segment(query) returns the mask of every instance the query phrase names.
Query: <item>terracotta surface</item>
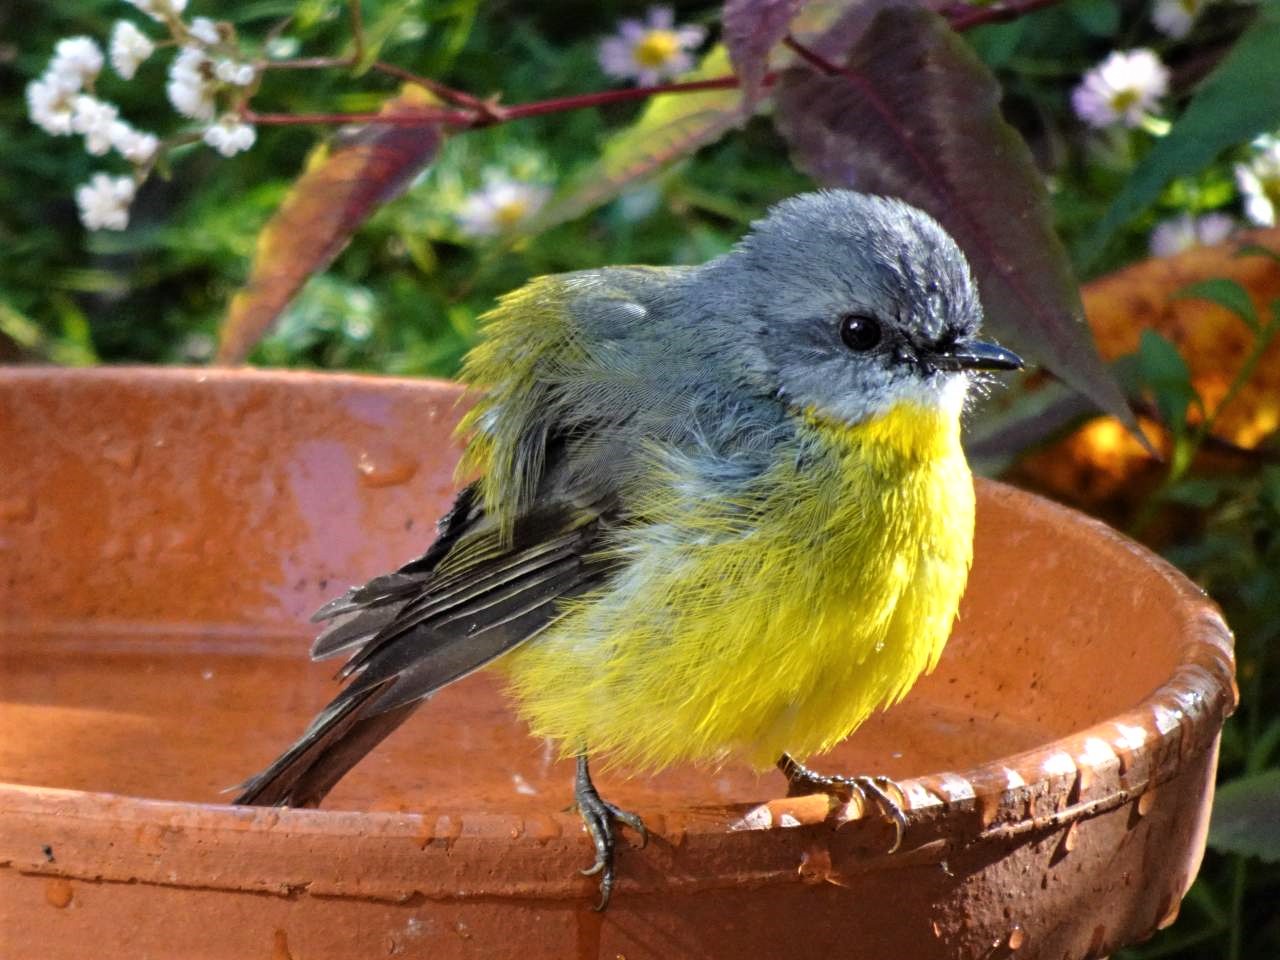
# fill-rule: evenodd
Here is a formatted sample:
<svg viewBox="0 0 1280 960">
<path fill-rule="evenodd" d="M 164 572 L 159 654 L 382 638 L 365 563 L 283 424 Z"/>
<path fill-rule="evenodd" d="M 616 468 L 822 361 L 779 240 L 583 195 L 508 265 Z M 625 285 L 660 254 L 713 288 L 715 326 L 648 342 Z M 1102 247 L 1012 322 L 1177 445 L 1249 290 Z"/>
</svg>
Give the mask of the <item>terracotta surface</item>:
<svg viewBox="0 0 1280 960">
<path fill-rule="evenodd" d="M 1214 608 L 1177 572 L 1136 545 L 1073 512 L 996 484 L 980 484 L 977 559 L 959 626 L 938 669 L 906 699 L 813 766 L 829 771 L 886 773 L 901 779 L 913 806 L 903 850 L 888 857 L 889 827 L 855 808 L 829 810 L 823 798 L 780 799 L 782 780 L 741 769 L 675 770 L 651 779 L 600 776 L 604 796 L 643 815 L 656 835 L 646 849 L 622 849 L 619 887 L 607 915 L 593 913 L 595 882 L 575 873 L 591 856 L 570 801 L 570 771 L 513 721 L 497 686 L 482 674 L 442 693 L 346 779 L 319 812 L 230 808 L 222 792 L 270 760 L 334 692 L 333 664 L 308 664 L 306 616 L 335 591 L 420 553 L 451 494 L 457 392 L 450 384 L 260 372 L 21 369 L 0 374 L 0 781 L 0 953 L 7 958 L 430 958 L 936 957 L 1100 957 L 1172 921 L 1202 853 L 1221 722 L 1234 703 L 1231 637 Z"/>
</svg>

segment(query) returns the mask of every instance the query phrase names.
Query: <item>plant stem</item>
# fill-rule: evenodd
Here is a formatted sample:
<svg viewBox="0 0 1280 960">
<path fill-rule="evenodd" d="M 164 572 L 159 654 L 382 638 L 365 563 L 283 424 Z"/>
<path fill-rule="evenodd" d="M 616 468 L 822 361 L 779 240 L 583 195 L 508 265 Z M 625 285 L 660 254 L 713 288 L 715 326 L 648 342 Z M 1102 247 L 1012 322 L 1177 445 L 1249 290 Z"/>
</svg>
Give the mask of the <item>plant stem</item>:
<svg viewBox="0 0 1280 960">
<path fill-rule="evenodd" d="M 1054 5 L 1062 0 L 1016 0 L 1016 2 L 999 2 L 980 7 L 963 3 L 944 8 L 939 11 L 949 22 L 953 30 L 961 32 L 981 25 L 1008 22 L 1040 9 Z"/>
<path fill-rule="evenodd" d="M 727 75 L 719 78 L 598 92 L 501 107 L 491 104 L 468 110 L 408 110 L 390 113 L 335 113 L 289 114 L 260 113 L 250 110 L 244 112 L 243 119 L 251 123 L 267 125 L 342 124 L 378 123 L 401 126 L 433 124 L 472 128 L 547 114 L 631 101 L 661 94 L 737 88 L 737 76 Z M 764 78 L 765 87 L 774 83 L 775 76 L 771 74 Z"/>
<path fill-rule="evenodd" d="M 354 49 L 351 59 L 354 64 L 358 64 L 363 60 L 365 52 L 365 43 L 361 5 L 361 0 L 349 0 L 348 6 L 352 23 L 352 29 Z"/>
</svg>

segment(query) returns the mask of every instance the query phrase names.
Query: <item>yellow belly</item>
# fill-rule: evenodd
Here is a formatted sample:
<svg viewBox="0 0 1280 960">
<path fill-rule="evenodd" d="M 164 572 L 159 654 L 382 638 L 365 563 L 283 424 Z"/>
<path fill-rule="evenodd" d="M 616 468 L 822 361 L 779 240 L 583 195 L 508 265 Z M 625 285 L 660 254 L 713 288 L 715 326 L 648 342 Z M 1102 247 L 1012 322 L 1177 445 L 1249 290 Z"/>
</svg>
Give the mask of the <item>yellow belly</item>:
<svg viewBox="0 0 1280 960">
<path fill-rule="evenodd" d="M 567 753 L 585 748 L 631 766 L 658 767 L 680 760 L 718 760 L 732 753 L 764 767 L 786 750 L 798 758 L 827 749 L 853 731 L 874 709 L 897 701 L 937 660 L 950 632 L 971 559 L 974 493 L 954 413 L 901 405 L 886 416 L 851 429 L 810 420 L 806 428 L 813 458 L 783 457 L 761 480 L 761 488 L 741 502 L 720 502 L 681 494 L 679 483 L 661 484 L 644 513 L 652 522 L 627 532 L 618 547 L 629 564 L 608 589 L 578 600 L 552 628 L 502 661 L 534 733 L 558 739 Z"/>
</svg>

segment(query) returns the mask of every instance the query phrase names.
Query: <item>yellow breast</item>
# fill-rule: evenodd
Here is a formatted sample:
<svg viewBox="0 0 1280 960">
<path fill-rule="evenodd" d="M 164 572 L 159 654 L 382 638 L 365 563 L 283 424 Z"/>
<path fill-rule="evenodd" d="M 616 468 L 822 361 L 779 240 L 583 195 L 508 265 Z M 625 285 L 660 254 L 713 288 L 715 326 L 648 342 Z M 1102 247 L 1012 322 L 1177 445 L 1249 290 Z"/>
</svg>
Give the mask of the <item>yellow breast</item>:
<svg viewBox="0 0 1280 960">
<path fill-rule="evenodd" d="M 625 532 L 618 547 L 628 565 L 608 589 L 581 599 L 551 630 L 506 658 L 504 662 L 534 733 L 559 739 L 567 753 L 586 747 L 628 764 L 657 767 L 682 759 L 715 760 L 733 752 L 765 767 L 786 751 L 800 758 L 836 744 L 878 707 L 897 701 L 923 672 L 934 666 L 950 632 L 971 559 L 974 506 L 972 480 L 959 443 L 959 422 L 954 412 L 901 405 L 886 415 L 855 427 L 832 425 L 810 416 L 801 431 L 801 455 L 782 456 L 751 491 L 734 502 L 694 496 L 676 483 L 660 484 L 645 512 L 651 522 Z"/>
</svg>

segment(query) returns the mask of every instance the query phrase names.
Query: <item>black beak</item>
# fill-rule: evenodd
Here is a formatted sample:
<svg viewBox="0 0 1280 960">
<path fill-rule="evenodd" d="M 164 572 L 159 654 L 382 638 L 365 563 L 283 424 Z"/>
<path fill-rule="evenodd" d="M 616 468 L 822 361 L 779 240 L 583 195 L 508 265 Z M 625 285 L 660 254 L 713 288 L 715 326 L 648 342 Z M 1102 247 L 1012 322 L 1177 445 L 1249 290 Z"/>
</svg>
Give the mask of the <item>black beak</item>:
<svg viewBox="0 0 1280 960">
<path fill-rule="evenodd" d="M 978 341 L 958 341 L 949 347 L 941 348 L 928 355 L 927 362 L 936 369 L 948 371 L 971 370 L 1017 370 L 1023 367 L 1023 361 L 1017 354 L 995 344 Z"/>
</svg>

